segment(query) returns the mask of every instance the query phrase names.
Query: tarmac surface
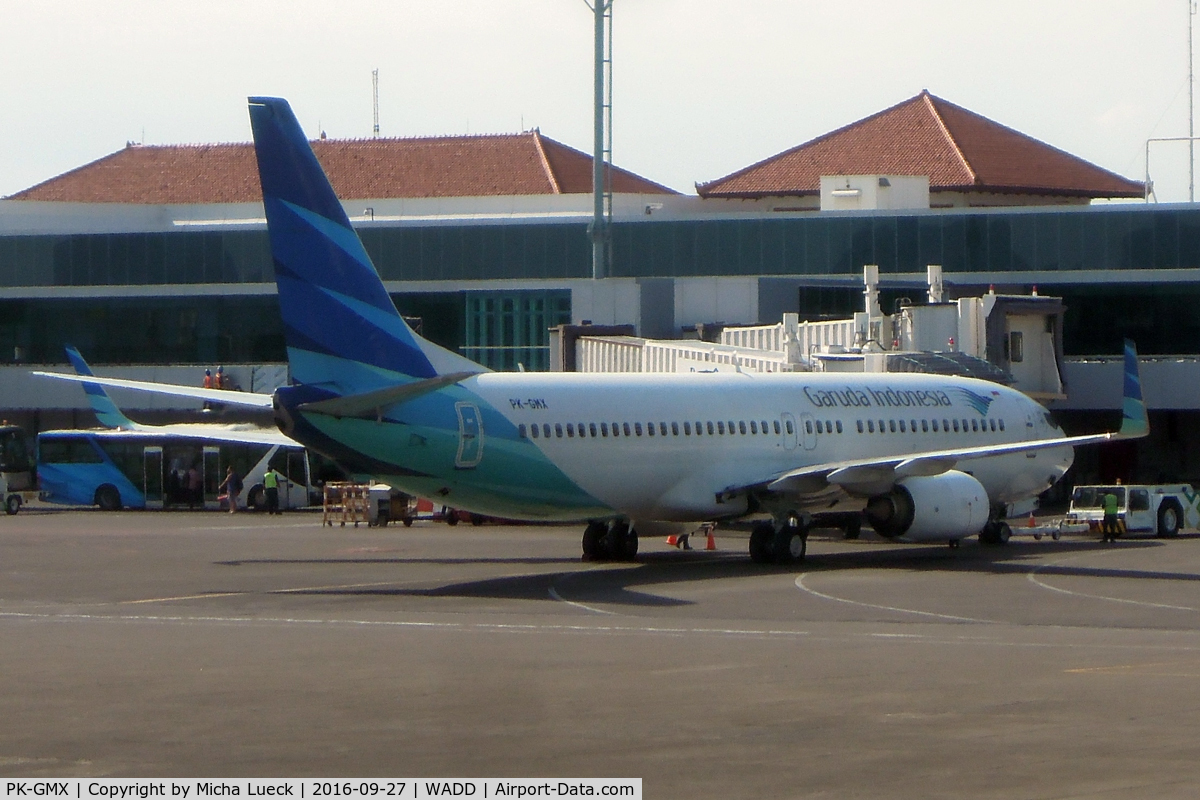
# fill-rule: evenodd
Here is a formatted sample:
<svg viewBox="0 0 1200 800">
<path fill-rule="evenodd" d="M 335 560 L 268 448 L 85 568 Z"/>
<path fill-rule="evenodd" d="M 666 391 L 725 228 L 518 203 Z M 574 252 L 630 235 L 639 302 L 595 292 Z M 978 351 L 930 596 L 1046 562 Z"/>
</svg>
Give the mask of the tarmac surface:
<svg viewBox="0 0 1200 800">
<path fill-rule="evenodd" d="M 319 516 L 28 510 L 0 522 L 0 777 L 642 777 L 646 798 L 922 797 L 1061 798 L 1193 797 L 1200 785 L 1200 535 L 1169 540 L 1015 539 L 1006 547 L 896 545 L 866 537 L 853 543 L 815 533 L 803 566 L 762 568 L 749 563 L 744 534 L 717 532 L 717 552 L 682 552 L 646 539 L 638 564 L 581 563 L 579 528 L 418 524 L 411 528 L 322 528 Z"/>
</svg>

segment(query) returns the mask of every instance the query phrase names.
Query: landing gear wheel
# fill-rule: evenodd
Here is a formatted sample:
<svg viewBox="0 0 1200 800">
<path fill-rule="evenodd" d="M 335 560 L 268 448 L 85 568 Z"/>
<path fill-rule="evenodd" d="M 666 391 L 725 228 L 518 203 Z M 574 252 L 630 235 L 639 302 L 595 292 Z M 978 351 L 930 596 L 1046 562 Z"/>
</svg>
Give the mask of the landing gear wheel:
<svg viewBox="0 0 1200 800">
<path fill-rule="evenodd" d="M 583 560 L 598 560 L 604 557 L 602 542 L 607 532 L 607 527 L 604 523 L 592 522 L 586 528 L 582 540 Z"/>
<path fill-rule="evenodd" d="M 456 510 L 447 508 L 445 511 L 445 520 L 447 525 L 451 526 L 455 526 L 458 524 L 459 520 L 458 514 Z"/>
<path fill-rule="evenodd" d="M 404 517 L 402 521 L 405 527 L 411 527 L 413 523 L 413 518 L 409 517 Z"/>
<path fill-rule="evenodd" d="M 108 511 L 116 511 L 121 509 L 122 505 L 120 494 L 116 487 L 107 484 L 97 488 L 95 501 L 101 510 Z"/>
<path fill-rule="evenodd" d="M 785 565 L 803 561 L 806 553 L 807 533 L 801 527 L 791 524 L 787 524 L 776 530 L 772 546 L 772 554 L 776 563 Z"/>
<path fill-rule="evenodd" d="M 622 555 L 623 560 L 630 561 L 636 560 L 636 556 L 639 548 L 639 536 L 635 529 L 630 528 L 626 533 Z"/>
<path fill-rule="evenodd" d="M 1004 545 L 1008 543 L 1011 537 L 1011 528 L 1006 522 L 1000 521 L 988 523 L 979 534 L 979 540 L 981 544 L 988 545 Z"/>
<path fill-rule="evenodd" d="M 620 560 L 624 558 L 629 530 L 628 524 L 621 521 L 613 521 L 608 527 L 606 535 L 601 540 L 601 557 L 607 560 Z"/>
<path fill-rule="evenodd" d="M 771 563 L 772 559 L 771 547 L 775 532 L 772 524 L 768 522 L 759 522 L 752 530 L 749 542 L 749 554 L 753 563 L 762 564 Z"/>
<path fill-rule="evenodd" d="M 1180 510 L 1174 502 L 1165 502 L 1159 507 L 1157 525 L 1157 536 L 1161 538 L 1174 538 L 1178 536 L 1181 516 Z"/>
<path fill-rule="evenodd" d="M 8 496 L 5 501 L 5 513 L 8 515 L 15 515 L 21 510 L 22 500 L 20 495 L 13 494 Z"/>
<path fill-rule="evenodd" d="M 844 533 L 844 538 L 848 540 L 855 540 L 859 539 L 861 533 L 862 521 L 861 516 L 845 524 Z"/>
</svg>

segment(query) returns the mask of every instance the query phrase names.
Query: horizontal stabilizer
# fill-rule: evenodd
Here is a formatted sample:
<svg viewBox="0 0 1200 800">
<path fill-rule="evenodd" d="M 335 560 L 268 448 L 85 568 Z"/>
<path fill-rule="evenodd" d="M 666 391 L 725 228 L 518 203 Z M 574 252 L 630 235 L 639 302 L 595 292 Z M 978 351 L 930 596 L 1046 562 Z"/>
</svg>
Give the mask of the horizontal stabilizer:
<svg viewBox="0 0 1200 800">
<path fill-rule="evenodd" d="M 412 400 L 463 380 L 477 374 L 473 372 L 457 372 L 418 381 L 359 394 L 306 403 L 297 407 L 301 412 L 316 413 L 337 418 L 350 417 L 377 418 L 383 408 Z"/>
</svg>

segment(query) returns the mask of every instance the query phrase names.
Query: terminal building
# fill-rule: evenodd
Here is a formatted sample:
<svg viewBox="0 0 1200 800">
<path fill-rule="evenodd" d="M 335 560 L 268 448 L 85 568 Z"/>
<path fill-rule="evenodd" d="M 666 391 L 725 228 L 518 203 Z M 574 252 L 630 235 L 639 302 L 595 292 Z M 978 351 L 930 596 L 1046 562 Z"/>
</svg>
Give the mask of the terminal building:
<svg viewBox="0 0 1200 800">
<path fill-rule="evenodd" d="M 420 318 L 424 335 L 494 369 L 550 368 L 549 328 L 565 323 L 631 326 L 641 337 L 674 338 L 700 324 L 745 325 L 777 323 L 786 312 L 807 321 L 848 316 L 861 309 L 863 266 L 877 265 L 883 309 L 924 294 L 927 266 L 940 264 L 950 298 L 995 292 L 1062 297 L 1061 347 L 1066 398 L 1051 404 L 1071 429 L 1103 428 L 1120 399 L 1117 358 L 1124 337 L 1135 339 L 1143 358 L 1154 439 L 1129 452 L 1086 465 L 1106 477 L 1200 480 L 1200 456 L 1189 449 L 1200 423 L 1200 313 L 1200 206 L 1144 203 L 1145 187 L 924 91 L 883 111 L 681 194 L 644 177 L 612 169 L 612 254 L 603 280 L 591 278 L 591 158 L 534 130 L 510 135 L 313 142 L 316 151 L 402 314 Z M 32 430 L 67 424 L 92 424 L 76 387 L 27 377 L 31 364 L 63 365 L 63 344 L 75 344 L 101 373 L 198 382 L 204 368 L 222 364 L 249 388 L 259 375 L 276 376 L 285 357 L 253 151 L 250 145 L 130 146 L 0 201 L 0 410 Z M 128 397 L 133 408 L 166 413 L 179 401 Z"/>
</svg>

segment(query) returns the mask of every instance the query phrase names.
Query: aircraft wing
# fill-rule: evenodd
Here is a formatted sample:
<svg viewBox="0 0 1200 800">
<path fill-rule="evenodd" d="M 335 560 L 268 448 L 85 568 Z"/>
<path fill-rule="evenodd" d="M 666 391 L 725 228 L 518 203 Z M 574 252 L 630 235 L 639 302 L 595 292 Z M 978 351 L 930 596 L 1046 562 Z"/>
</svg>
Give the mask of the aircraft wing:
<svg viewBox="0 0 1200 800">
<path fill-rule="evenodd" d="M 755 485 L 738 489 L 761 488 L 784 493 L 805 494 L 818 492 L 830 485 L 837 485 L 852 493 L 873 493 L 906 477 L 926 477 L 941 474 L 955 468 L 960 461 L 985 457 L 1028 452 L 1065 446 L 1077 446 L 1134 437 L 1128 434 L 1106 433 L 951 449 L 817 464 L 791 470 Z"/>
<path fill-rule="evenodd" d="M 32 371 L 31 374 L 38 376 L 149 392 L 176 396 L 187 397 L 225 404 L 259 408 L 273 408 L 273 399 L 271 395 L 255 393 L 158 383 L 153 382 L 99 377 L 40 371 Z"/>
<path fill-rule="evenodd" d="M 236 426 L 225 426 L 208 423 L 186 424 L 151 426 L 139 425 L 131 430 L 104 429 L 91 431 L 91 434 L 101 438 L 118 435 L 125 437 L 143 435 L 148 438 L 157 439 L 168 436 L 172 439 L 189 439 L 201 441 L 216 441 L 235 444 L 274 445 L 298 447 L 302 445 L 274 429 Z"/>
<path fill-rule="evenodd" d="M 1119 431 L 1100 434 L 1064 437 L 894 455 L 809 465 L 788 471 L 759 483 L 725 490 L 727 494 L 754 489 L 760 489 L 801 495 L 820 492 L 834 484 L 851 493 L 868 494 L 885 491 L 897 481 L 909 477 L 940 475 L 952 469 L 961 461 L 1008 454 L 1025 453 L 1065 446 L 1075 446 L 1146 437 L 1149 432 L 1148 416 L 1142 393 L 1136 350 L 1133 341 L 1125 340 L 1122 421 Z"/>
</svg>

